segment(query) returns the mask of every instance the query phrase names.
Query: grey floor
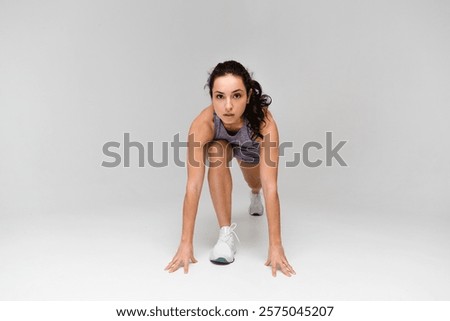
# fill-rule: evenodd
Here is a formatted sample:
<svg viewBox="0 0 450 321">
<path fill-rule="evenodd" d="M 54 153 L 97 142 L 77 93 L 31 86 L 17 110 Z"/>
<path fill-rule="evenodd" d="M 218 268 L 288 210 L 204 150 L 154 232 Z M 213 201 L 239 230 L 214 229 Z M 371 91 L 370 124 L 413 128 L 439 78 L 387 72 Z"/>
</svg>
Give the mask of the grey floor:
<svg viewBox="0 0 450 321">
<path fill-rule="evenodd" d="M 442 210 L 428 208 L 428 212 L 412 201 L 408 207 L 403 204 L 374 198 L 349 195 L 335 198 L 323 191 L 298 192 L 282 187 L 289 175 L 280 174 L 280 196 L 282 203 L 283 240 L 288 258 L 298 274 L 290 279 L 280 274 L 275 279 L 264 264 L 267 252 L 267 228 L 266 217 L 251 217 L 246 212 L 248 204 L 248 191 L 238 172 L 233 168 L 234 185 L 233 196 L 233 219 L 238 225 L 237 232 L 241 241 L 235 263 L 228 266 L 213 266 L 208 260 L 208 253 L 216 238 L 217 226 L 207 188 L 205 183 L 196 224 L 195 251 L 198 263 L 191 266 L 189 274 L 185 275 L 180 271 L 170 275 L 163 269 L 175 252 L 179 238 L 183 184 L 179 184 L 168 194 L 169 183 L 159 185 L 148 191 L 143 190 L 132 192 L 128 186 L 115 190 L 92 186 L 77 197 L 65 195 L 68 190 L 61 188 L 58 201 L 41 197 L 46 193 L 41 191 L 39 204 L 31 196 L 23 198 L 23 203 L 2 212 L 0 230 L 0 300 L 450 300 L 449 220 Z M 147 200 L 137 204 L 133 200 Z"/>
</svg>

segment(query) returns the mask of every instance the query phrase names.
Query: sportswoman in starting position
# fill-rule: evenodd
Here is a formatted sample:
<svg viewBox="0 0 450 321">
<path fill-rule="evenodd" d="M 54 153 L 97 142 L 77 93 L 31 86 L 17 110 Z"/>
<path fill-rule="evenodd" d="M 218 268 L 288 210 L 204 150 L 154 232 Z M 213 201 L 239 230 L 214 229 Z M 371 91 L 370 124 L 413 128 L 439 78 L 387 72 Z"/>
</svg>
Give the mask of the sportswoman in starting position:
<svg viewBox="0 0 450 321">
<path fill-rule="evenodd" d="M 226 61 L 217 65 L 209 76 L 208 85 L 212 103 L 202 111 L 193 121 L 189 130 L 187 156 L 187 181 L 183 207 L 183 220 L 181 240 L 177 252 L 165 269 L 172 273 L 183 266 L 184 272 L 188 272 L 189 263 L 196 263 L 193 248 L 193 238 L 195 221 L 205 173 L 205 160 L 208 159 L 208 181 L 212 200 L 220 228 L 218 240 L 210 254 L 210 261 L 216 264 L 228 264 L 233 262 L 236 251 L 235 238 L 235 223 L 231 224 L 231 204 L 232 182 L 229 164 L 233 156 L 236 158 L 251 192 L 249 211 L 249 215 L 263 215 L 264 209 L 261 198 L 261 188 L 263 192 L 268 225 L 269 241 L 268 257 L 265 264 L 271 267 L 273 277 L 279 269 L 287 277 L 296 273 L 285 256 L 281 238 L 280 209 L 277 187 L 278 155 L 279 136 L 276 124 L 268 108 L 272 99 L 267 95 L 263 94 L 260 84 L 252 79 L 248 71 L 237 61 Z"/>
</svg>

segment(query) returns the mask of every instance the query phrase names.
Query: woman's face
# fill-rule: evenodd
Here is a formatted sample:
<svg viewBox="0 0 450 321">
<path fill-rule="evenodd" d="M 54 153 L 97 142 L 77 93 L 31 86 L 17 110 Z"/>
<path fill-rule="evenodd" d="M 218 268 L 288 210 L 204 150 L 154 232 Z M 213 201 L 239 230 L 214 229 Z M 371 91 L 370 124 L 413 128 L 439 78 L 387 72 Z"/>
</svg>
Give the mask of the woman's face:
<svg viewBox="0 0 450 321">
<path fill-rule="evenodd" d="M 212 103 L 214 110 L 224 124 L 237 124 L 241 123 L 243 114 L 245 110 L 248 98 L 244 84 L 241 77 L 230 74 L 215 78 L 212 91 Z"/>
</svg>

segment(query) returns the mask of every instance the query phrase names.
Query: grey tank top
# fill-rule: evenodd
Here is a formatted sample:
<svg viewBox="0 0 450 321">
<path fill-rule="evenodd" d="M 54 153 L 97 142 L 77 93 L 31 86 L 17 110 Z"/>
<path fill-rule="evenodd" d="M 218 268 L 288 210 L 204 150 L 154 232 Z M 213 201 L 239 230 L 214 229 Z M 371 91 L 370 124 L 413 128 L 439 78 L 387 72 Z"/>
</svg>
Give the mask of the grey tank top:
<svg viewBox="0 0 450 321">
<path fill-rule="evenodd" d="M 256 141 L 251 139 L 251 134 L 250 130 L 248 126 L 248 121 L 249 120 L 245 119 L 244 124 L 235 134 L 230 134 L 225 128 L 222 122 L 214 111 L 214 140 L 225 140 L 229 142 L 232 148 L 233 152 L 233 156 L 245 162 L 255 164 L 259 163 L 260 158 L 259 154 L 260 150 L 260 143 Z"/>
</svg>

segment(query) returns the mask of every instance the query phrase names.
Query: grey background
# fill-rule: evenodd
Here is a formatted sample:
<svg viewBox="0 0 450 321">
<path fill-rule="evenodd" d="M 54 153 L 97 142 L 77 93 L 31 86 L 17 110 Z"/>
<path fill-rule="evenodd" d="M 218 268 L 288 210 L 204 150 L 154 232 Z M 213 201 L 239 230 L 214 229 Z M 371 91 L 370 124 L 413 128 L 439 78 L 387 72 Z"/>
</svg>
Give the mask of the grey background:
<svg viewBox="0 0 450 321">
<path fill-rule="evenodd" d="M 158 1 L 0 1 L 0 300 L 90 300 L 94 299 L 211 300 L 450 300 L 449 208 L 449 158 L 450 4 L 445 1 Z M 199 261 L 186 276 L 181 271 L 170 275 L 162 270 L 177 250 L 181 227 L 181 211 L 186 177 L 184 168 L 176 167 L 171 159 L 167 168 L 139 167 L 135 149 L 131 167 L 104 168 L 101 161 L 112 161 L 102 153 L 102 145 L 109 141 L 123 142 L 123 133 L 128 132 L 133 140 L 141 143 L 171 141 L 178 132 L 184 140 L 191 120 L 210 102 L 204 86 L 208 71 L 220 61 L 235 59 L 247 66 L 274 101 L 270 108 L 278 123 L 281 141 L 291 141 L 294 145 L 281 160 L 288 161 L 310 140 L 325 144 L 325 132 L 332 131 L 334 143 L 347 140 L 340 153 L 349 166 L 279 168 L 279 183 L 285 251 L 298 274 L 293 278 L 273 277 L 264 265 L 267 253 L 267 219 L 247 216 L 248 190 L 234 162 L 233 216 L 241 242 L 235 264 L 222 268 L 208 263 L 208 252 L 217 237 L 217 224 L 205 182 L 196 224 L 195 253 Z M 323 150 L 310 154 L 323 159 Z M 161 155 L 161 149 L 155 148 L 155 160 Z"/>
</svg>

